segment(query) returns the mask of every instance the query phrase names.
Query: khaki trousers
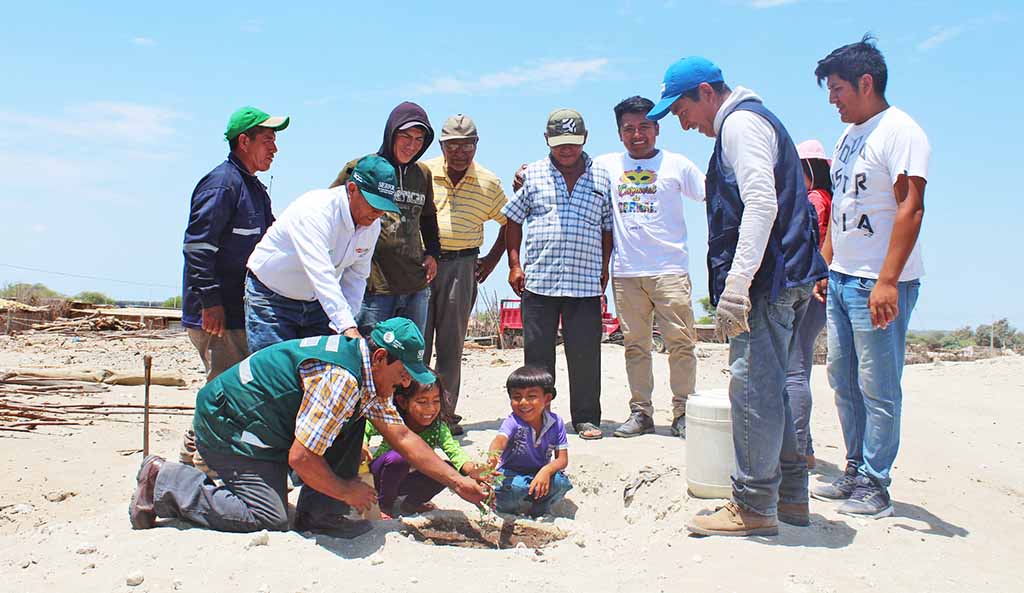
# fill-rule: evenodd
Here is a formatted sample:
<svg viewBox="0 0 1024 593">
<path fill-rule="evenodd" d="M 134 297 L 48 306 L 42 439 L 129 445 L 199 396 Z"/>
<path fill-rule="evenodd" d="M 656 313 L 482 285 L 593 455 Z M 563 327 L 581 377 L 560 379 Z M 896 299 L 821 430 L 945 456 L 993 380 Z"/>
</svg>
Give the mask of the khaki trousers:
<svg viewBox="0 0 1024 593">
<path fill-rule="evenodd" d="M 191 341 L 199 353 L 204 365 L 208 382 L 223 372 L 249 356 L 245 329 L 225 329 L 222 337 L 217 337 L 210 334 L 201 329 L 188 328 L 188 334 Z"/>
<path fill-rule="evenodd" d="M 626 370 L 631 394 L 630 404 L 631 412 L 641 412 L 653 418 L 652 396 L 654 384 L 652 365 L 652 321 L 656 319 L 668 351 L 673 413 L 674 418 L 684 415 L 687 396 L 695 391 L 696 369 L 694 318 L 691 301 L 691 284 L 688 274 L 667 274 L 669 275 L 623 278 L 613 278 L 613 291 L 617 312 L 624 338 Z"/>
</svg>

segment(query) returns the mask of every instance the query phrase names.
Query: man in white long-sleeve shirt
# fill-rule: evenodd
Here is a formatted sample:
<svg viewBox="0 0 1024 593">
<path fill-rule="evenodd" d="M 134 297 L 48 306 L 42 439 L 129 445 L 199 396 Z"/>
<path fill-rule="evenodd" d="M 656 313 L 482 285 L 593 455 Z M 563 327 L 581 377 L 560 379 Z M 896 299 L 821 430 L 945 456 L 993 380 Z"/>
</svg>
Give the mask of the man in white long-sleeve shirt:
<svg viewBox="0 0 1024 593">
<path fill-rule="evenodd" d="M 806 309 L 813 283 L 828 273 L 818 250 L 817 219 L 808 197 L 796 148 L 781 122 L 763 106 L 758 95 L 741 87 L 729 89 L 719 68 L 702 57 L 687 57 L 670 66 L 665 75 L 660 101 L 647 116 L 657 121 L 671 111 L 685 130 L 695 129 L 717 140 L 705 179 L 709 234 L 709 291 L 712 304 L 717 306 L 716 325 L 719 333 L 730 339 L 730 395 L 736 463 L 732 501 L 712 514 L 696 515 L 687 526 L 691 532 L 706 535 L 777 535 L 779 521 L 806 527 L 809 523 L 806 461 L 797 453 L 794 425 L 784 388 L 792 334 Z"/>
<path fill-rule="evenodd" d="M 296 199 L 275 222 L 248 259 L 249 276 L 246 281 L 246 332 L 250 351 L 255 352 L 267 346 L 290 339 L 338 333 L 354 338 L 359 336 L 354 318 L 362 302 L 374 247 L 380 232 L 379 219 L 385 211 L 399 212 L 393 200 L 396 182 L 394 167 L 380 156 L 370 155 L 358 161 L 348 182 L 335 188 L 310 191 Z"/>
</svg>

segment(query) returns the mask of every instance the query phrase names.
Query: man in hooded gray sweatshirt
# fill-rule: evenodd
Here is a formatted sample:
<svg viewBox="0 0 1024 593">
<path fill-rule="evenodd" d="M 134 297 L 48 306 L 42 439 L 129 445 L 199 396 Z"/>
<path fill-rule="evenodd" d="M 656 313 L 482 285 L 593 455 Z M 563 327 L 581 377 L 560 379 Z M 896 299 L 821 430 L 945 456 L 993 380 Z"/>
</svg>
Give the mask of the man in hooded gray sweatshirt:
<svg viewBox="0 0 1024 593">
<path fill-rule="evenodd" d="M 429 299 L 429 285 L 435 275 L 441 249 L 432 186 L 432 177 L 428 168 L 417 160 L 426 152 L 435 137 L 425 111 L 415 103 L 403 102 L 392 110 L 385 127 L 383 142 L 377 154 L 385 158 L 394 166 L 398 183 L 394 200 L 401 214 L 386 213 L 381 219 L 381 232 L 375 247 L 364 299 L 356 320 L 360 332 L 366 335 L 377 322 L 394 317 L 404 317 L 412 320 L 424 333 Z M 345 183 L 359 159 L 346 164 L 330 187 Z"/>
</svg>

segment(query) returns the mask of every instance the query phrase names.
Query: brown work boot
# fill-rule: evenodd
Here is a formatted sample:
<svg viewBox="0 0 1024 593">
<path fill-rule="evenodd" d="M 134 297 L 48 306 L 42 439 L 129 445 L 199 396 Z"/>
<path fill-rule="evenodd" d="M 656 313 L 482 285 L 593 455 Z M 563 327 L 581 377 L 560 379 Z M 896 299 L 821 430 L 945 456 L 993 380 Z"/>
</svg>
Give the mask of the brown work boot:
<svg viewBox="0 0 1024 593">
<path fill-rule="evenodd" d="M 702 535 L 743 536 L 766 535 L 778 535 L 778 522 L 776 517 L 763 516 L 743 509 L 731 501 L 724 506 L 719 508 L 712 514 L 694 516 L 686 526 L 691 533 Z"/>
<path fill-rule="evenodd" d="M 777 508 L 777 517 L 779 521 L 787 524 L 801 527 L 810 525 L 809 508 L 808 503 L 787 503 L 779 502 Z"/>
<path fill-rule="evenodd" d="M 133 494 L 129 508 L 129 515 L 131 524 L 134 529 L 148 529 L 154 526 L 156 518 L 154 507 L 154 495 L 155 483 L 160 470 L 165 462 L 163 458 L 151 454 L 145 458 L 137 475 L 137 486 Z"/>
</svg>

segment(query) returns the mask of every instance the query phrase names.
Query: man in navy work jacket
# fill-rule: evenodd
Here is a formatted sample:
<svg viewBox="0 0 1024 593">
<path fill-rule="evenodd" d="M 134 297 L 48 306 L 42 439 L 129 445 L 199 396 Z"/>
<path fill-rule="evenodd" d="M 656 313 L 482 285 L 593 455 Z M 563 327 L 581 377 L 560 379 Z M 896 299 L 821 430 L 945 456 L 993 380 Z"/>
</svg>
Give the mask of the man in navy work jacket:
<svg viewBox="0 0 1024 593">
<path fill-rule="evenodd" d="M 231 114 L 225 134 L 230 150 L 228 158 L 199 181 L 192 195 L 189 219 L 184 238 L 184 265 L 182 321 L 203 362 L 208 381 L 248 356 L 244 320 L 243 294 L 247 259 L 274 220 L 269 193 L 255 174 L 269 169 L 276 152 L 276 133 L 289 125 L 289 117 L 273 117 L 255 107 L 243 107 Z M 191 463 L 193 450 L 191 435 L 187 433 L 181 461 Z"/>
<path fill-rule="evenodd" d="M 755 93 L 742 87 L 729 89 L 718 66 L 696 55 L 678 60 L 665 73 L 660 102 L 646 117 L 657 120 L 669 113 L 677 117 L 683 130 L 696 129 L 716 141 L 705 181 L 709 235 L 708 262 L 710 302 L 716 306 L 717 331 L 730 339 L 730 399 L 736 463 L 732 501 L 712 514 L 697 515 L 687 526 L 691 532 L 703 535 L 777 535 L 779 521 L 798 526 L 809 525 L 806 461 L 797 453 L 794 424 L 785 389 L 787 363 L 794 330 L 807 310 L 813 283 L 827 275 L 825 263 L 818 252 L 817 218 L 806 192 L 801 165 L 794 145 L 784 126 Z"/>
</svg>

